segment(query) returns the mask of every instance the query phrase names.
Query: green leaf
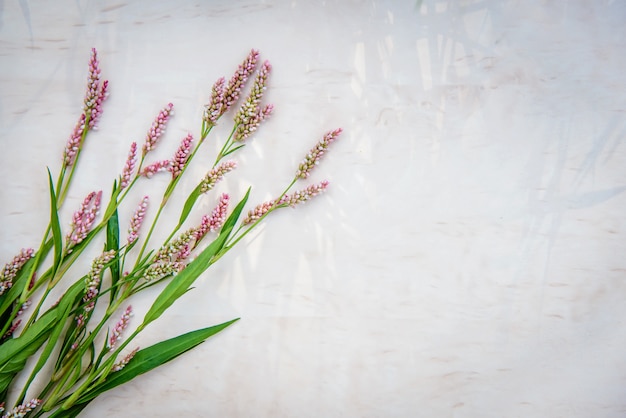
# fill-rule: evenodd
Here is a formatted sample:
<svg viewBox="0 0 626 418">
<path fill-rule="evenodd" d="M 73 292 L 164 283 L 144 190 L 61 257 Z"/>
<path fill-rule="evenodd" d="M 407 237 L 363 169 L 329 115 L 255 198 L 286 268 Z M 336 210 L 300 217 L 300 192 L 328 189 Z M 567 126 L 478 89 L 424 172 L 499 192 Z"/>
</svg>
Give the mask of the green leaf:
<svg viewBox="0 0 626 418">
<path fill-rule="evenodd" d="M 156 299 L 147 313 L 141 326 L 144 327 L 159 317 L 179 298 L 186 293 L 194 282 L 212 263 L 213 257 L 221 250 L 229 236 L 249 196 L 250 190 L 249 188 L 246 194 L 236 207 L 224 224 L 217 238 L 204 250 L 200 253 L 198 257 L 172 279 L 159 295 Z"/>
<path fill-rule="evenodd" d="M 91 401 L 102 393 L 127 382 L 134 378 L 170 361 L 200 344 L 210 337 L 224 329 L 238 320 L 239 318 L 217 325 L 193 331 L 156 344 L 144 349 L 138 351 L 131 361 L 121 370 L 110 374 L 104 382 L 83 395 L 76 403 L 82 405 Z"/>
<path fill-rule="evenodd" d="M 51 174 L 48 168 L 50 195 L 51 202 L 50 205 L 50 224 L 53 236 L 54 250 L 54 261 L 52 271 L 52 276 L 53 278 L 62 260 L 62 252 L 63 248 L 62 237 L 57 207 L 57 199 L 54 190 L 54 185 Z"/>
<path fill-rule="evenodd" d="M 179 220 L 178 227 L 182 226 L 192 209 L 195 203 L 201 194 L 201 184 L 198 184 L 188 197 L 185 203 L 181 212 L 181 215 Z"/>
<path fill-rule="evenodd" d="M 109 219 L 107 223 L 107 234 L 105 250 L 115 250 L 117 255 L 119 251 L 119 222 L 117 209 L 115 209 L 112 216 Z M 120 277 L 120 264 L 119 257 L 116 257 L 110 266 L 112 286 L 111 284 L 110 300 L 112 305 L 118 289 L 116 285 Z"/>
<path fill-rule="evenodd" d="M 76 304 L 84 288 L 83 283 L 78 282 L 68 289 L 55 308 L 57 312 L 55 324 L 51 324 L 52 330 L 50 336 L 46 338 L 47 343 L 38 360 L 27 382 L 23 385 L 23 389 L 19 403 L 23 402 L 27 389 L 35 378 L 37 374 L 49 359 L 54 348 L 58 342 L 62 331 L 65 327 L 66 321 Z"/>
<path fill-rule="evenodd" d="M 4 393 L 14 376 L 23 369 L 29 357 L 37 351 L 47 340 L 57 320 L 58 310 L 54 307 L 26 329 L 20 337 L 9 340 L 0 346 L 0 393 Z"/>
<path fill-rule="evenodd" d="M 245 143 L 234 148 L 229 150 L 222 155 L 222 157 L 225 157 L 233 153 L 241 148 L 245 146 Z"/>
</svg>

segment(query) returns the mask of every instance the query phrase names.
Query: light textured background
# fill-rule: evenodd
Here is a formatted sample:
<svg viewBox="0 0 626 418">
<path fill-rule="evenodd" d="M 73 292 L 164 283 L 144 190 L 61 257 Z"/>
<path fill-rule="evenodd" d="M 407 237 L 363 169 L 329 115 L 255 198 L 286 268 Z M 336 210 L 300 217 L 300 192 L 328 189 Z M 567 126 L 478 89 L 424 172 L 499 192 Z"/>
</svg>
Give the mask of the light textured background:
<svg viewBox="0 0 626 418">
<path fill-rule="evenodd" d="M 214 79 L 230 74 L 252 46 L 274 65 L 267 97 L 277 110 L 238 158 L 242 167 L 226 184 L 235 197 L 253 184 L 251 205 L 282 191 L 304 153 L 328 130 L 343 126 L 345 133 L 313 177 L 332 181 L 330 192 L 295 211 L 282 211 L 199 280 L 197 286 L 137 341 L 142 347 L 179 333 L 240 316 L 243 320 L 178 360 L 98 399 L 84 412 L 86 417 L 168 416 L 277 417 L 620 417 L 626 416 L 626 224 L 626 120 L 626 4 L 620 1 L 390 1 L 54 1 L 0 1 L 0 259 L 7 262 L 21 247 L 36 246 L 47 222 L 46 165 L 56 174 L 66 140 L 80 111 L 90 47 L 99 48 L 103 78 L 110 79 L 110 94 L 98 132 L 91 136 L 66 208 L 74 208 L 91 189 L 108 189 L 122 166 L 131 140 L 141 142 L 156 112 L 171 100 L 177 112 L 156 155 L 167 158 L 187 131 L 198 134 L 200 116 Z M 185 196 L 204 172 L 229 127 L 223 124 L 182 183 Z M 157 199 L 164 181 L 153 179 L 135 198 L 148 191 Z M 148 300 L 137 300 L 138 323 Z M 202 210 L 209 210 L 215 197 L 203 200 Z M 175 207 L 165 217 L 176 220 Z M 127 220 L 134 203 L 121 216 Z"/>
</svg>

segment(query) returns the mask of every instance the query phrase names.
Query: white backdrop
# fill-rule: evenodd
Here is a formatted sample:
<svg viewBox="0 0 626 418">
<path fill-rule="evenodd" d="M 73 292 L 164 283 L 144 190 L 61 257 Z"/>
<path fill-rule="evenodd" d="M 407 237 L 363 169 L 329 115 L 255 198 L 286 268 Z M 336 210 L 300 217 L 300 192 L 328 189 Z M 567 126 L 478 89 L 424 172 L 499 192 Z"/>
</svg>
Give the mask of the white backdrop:
<svg viewBox="0 0 626 418">
<path fill-rule="evenodd" d="M 306 151 L 328 130 L 343 126 L 344 134 L 312 177 L 331 181 L 329 192 L 295 211 L 281 211 L 199 280 L 195 288 L 137 340 L 142 347 L 183 332 L 241 316 L 241 321 L 175 361 L 97 399 L 84 413 L 86 417 L 168 416 L 279 417 L 619 417 L 626 415 L 626 257 L 626 148 L 626 53 L 626 5 L 619 1 L 354 1 L 66 1 L 44 2 L 6 0 L 0 3 L 0 218 L 1 226 L 0 261 L 7 262 L 21 247 L 36 246 L 48 220 L 46 165 L 57 173 L 64 145 L 80 112 L 90 48 L 96 47 L 111 93 L 97 132 L 90 136 L 66 208 L 74 208 L 90 190 L 104 189 L 106 194 L 124 162 L 131 141 L 141 142 L 157 111 L 171 100 L 177 109 L 156 155 L 167 159 L 187 132 L 198 135 L 202 108 L 217 77 L 228 77 L 252 47 L 274 66 L 266 96 L 276 112 L 238 157 L 240 167 L 226 185 L 236 199 L 252 184 L 251 206 L 282 191 Z M 205 147 L 181 186 L 185 197 L 201 176 L 230 128 L 225 124 Z M 151 181 L 135 198 L 149 191 L 157 201 L 167 176 Z M 148 305 L 143 298 L 134 302 L 137 324 Z M 172 208 L 164 214 L 174 224 L 177 212 Z M 215 201 L 206 198 L 201 210 L 208 211 Z M 127 221 L 134 204 L 119 216 Z"/>
</svg>

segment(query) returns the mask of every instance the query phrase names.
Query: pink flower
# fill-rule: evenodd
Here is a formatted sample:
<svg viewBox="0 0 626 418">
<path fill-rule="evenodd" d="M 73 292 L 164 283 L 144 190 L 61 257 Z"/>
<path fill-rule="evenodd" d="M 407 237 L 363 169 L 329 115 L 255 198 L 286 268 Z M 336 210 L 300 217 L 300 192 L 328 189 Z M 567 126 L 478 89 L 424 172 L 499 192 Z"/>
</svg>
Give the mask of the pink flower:
<svg viewBox="0 0 626 418">
<path fill-rule="evenodd" d="M 215 83 L 212 88 L 212 92 L 210 101 L 205 107 L 203 119 L 208 126 L 212 126 L 216 125 L 219 118 L 224 112 L 223 110 L 225 106 L 224 104 L 225 84 L 225 78 L 221 76 Z"/>
<path fill-rule="evenodd" d="M 24 417 L 31 411 L 38 407 L 43 401 L 39 399 L 33 399 L 20 405 L 14 408 L 10 411 L 3 415 L 2 418 L 20 418 Z"/>
<path fill-rule="evenodd" d="M 155 282 L 160 280 L 170 275 L 175 274 L 180 271 L 185 267 L 185 264 L 177 261 L 160 261 L 149 266 L 146 270 L 143 277 L 146 282 Z"/>
<path fill-rule="evenodd" d="M 84 240 L 91 229 L 94 222 L 101 203 L 102 191 L 96 192 L 91 192 L 85 199 L 79 210 L 74 213 L 70 232 L 67 236 L 68 252 L 71 252 L 71 247 L 78 244 Z"/>
<path fill-rule="evenodd" d="M 269 212 L 275 205 L 275 201 L 265 202 L 256 206 L 255 209 L 249 211 L 247 217 L 243 220 L 243 224 L 246 225 L 256 222 Z"/>
<path fill-rule="evenodd" d="M 114 258 L 116 253 L 115 250 L 110 250 L 103 253 L 92 262 L 91 269 L 85 280 L 85 293 L 83 297 L 83 301 L 85 304 L 84 311 L 89 312 L 92 310 L 95 304 L 95 299 L 99 291 L 103 267 Z"/>
<path fill-rule="evenodd" d="M 121 337 L 122 332 L 127 328 L 128 324 L 133 313 L 132 306 L 128 306 L 124 313 L 122 314 L 121 318 L 115 326 L 111 332 L 109 339 L 109 344 L 108 346 L 109 350 L 113 350 L 114 347 Z"/>
<path fill-rule="evenodd" d="M 311 171 L 319 162 L 322 157 L 326 152 L 330 144 L 334 142 L 341 133 L 343 129 L 339 128 L 326 134 L 322 140 L 317 143 L 315 147 L 311 149 L 299 166 L 299 168 L 296 173 L 296 178 L 305 179 L 309 177 Z"/>
<path fill-rule="evenodd" d="M 145 142 L 143 146 L 143 154 L 144 156 L 155 147 L 158 140 L 162 135 L 165 131 L 166 125 L 170 117 L 173 113 L 173 104 L 169 103 L 157 116 L 147 134 Z"/>
<path fill-rule="evenodd" d="M 82 113 L 66 145 L 64 152 L 63 163 L 67 168 L 73 165 L 81 145 L 82 137 L 85 130 L 85 125 L 86 117 L 84 113 Z"/>
<path fill-rule="evenodd" d="M 203 179 L 201 183 L 200 189 L 201 193 L 205 193 L 212 189 L 217 183 L 222 180 L 224 175 L 229 172 L 233 170 L 237 167 L 237 163 L 233 160 L 229 160 L 221 163 L 216 167 L 211 170 Z"/>
<path fill-rule="evenodd" d="M 99 120 L 102 113 L 102 104 L 108 96 L 108 82 L 106 79 L 102 84 L 95 101 L 95 106 L 91 110 L 89 121 L 89 128 L 92 129 L 97 130 L 97 123 Z"/>
<path fill-rule="evenodd" d="M 119 362 L 114 365 L 111 370 L 114 372 L 120 371 L 121 370 L 129 363 L 139 350 L 139 347 L 136 347 L 134 350 L 127 355 Z"/>
<path fill-rule="evenodd" d="M 97 52 L 94 47 L 91 52 L 87 87 L 84 102 L 83 111 L 67 143 L 64 152 L 63 161 L 64 167 L 71 167 L 75 162 L 76 157 L 81 146 L 84 135 L 90 129 L 96 129 L 98 120 L 102 113 L 102 105 L 104 101 L 108 96 L 108 81 L 105 80 L 101 85 L 100 80 L 100 73 L 99 62 L 97 56 Z M 86 125 L 87 119 L 87 115 L 89 115 L 89 121 Z"/>
<path fill-rule="evenodd" d="M 26 249 L 22 249 L 18 255 L 14 257 L 12 261 L 6 264 L 3 269 L 0 273 L 0 296 L 6 291 L 11 288 L 14 279 L 22 268 L 26 263 L 30 259 L 34 256 L 34 249 L 30 248 Z"/>
<path fill-rule="evenodd" d="M 221 114 L 225 113 L 237 100 L 240 94 L 241 90 L 244 86 L 249 76 L 255 69 L 259 54 L 257 50 L 252 49 L 244 61 L 239 67 L 227 85 L 224 92 L 224 99 L 223 103 L 224 105 L 221 110 Z"/>
<path fill-rule="evenodd" d="M 208 232 L 216 231 L 221 228 L 226 219 L 227 210 L 230 198 L 228 194 L 222 194 L 222 195 L 218 204 L 213 210 L 210 216 L 206 215 L 203 216 L 201 224 L 195 231 L 195 239 L 194 248 Z"/>
<path fill-rule="evenodd" d="M 181 234 L 174 240 L 165 245 L 158 251 L 154 257 L 155 263 L 168 262 L 180 262 L 188 257 L 190 250 L 190 244 L 195 235 L 195 228 L 191 228 Z"/>
<path fill-rule="evenodd" d="M 100 75 L 99 62 L 97 56 L 97 52 L 95 48 L 92 48 L 91 53 L 89 64 L 89 71 L 87 89 L 85 96 L 84 103 L 84 112 L 87 113 L 91 111 L 96 107 L 99 94 L 100 90 Z"/>
<path fill-rule="evenodd" d="M 191 149 L 193 138 L 191 134 L 188 134 L 182 141 L 174 157 L 171 162 L 171 165 L 167 168 L 172 174 L 173 179 L 179 176 L 182 172 L 189 158 L 191 153 Z"/>
<path fill-rule="evenodd" d="M 162 171 L 168 170 L 170 166 L 171 162 L 168 160 L 160 160 L 146 167 L 141 171 L 140 175 L 148 178 L 152 177 L 156 173 Z"/>
<path fill-rule="evenodd" d="M 261 122 L 271 114 L 273 109 L 273 105 L 268 105 L 261 109 L 260 104 L 263 94 L 266 89 L 267 80 L 271 69 L 271 64 L 266 60 L 258 73 L 252 88 L 246 100 L 240 108 L 234 119 L 237 125 L 237 129 L 235 136 L 235 141 L 243 141 L 253 132 L 257 129 Z"/>
<path fill-rule="evenodd" d="M 294 207 L 299 204 L 303 203 L 323 192 L 328 188 L 329 182 L 327 181 L 322 181 L 320 183 L 308 186 L 307 188 L 299 191 L 294 192 L 293 194 L 284 196 L 275 203 L 278 205 L 288 205 Z"/>
<path fill-rule="evenodd" d="M 143 222 L 146 213 L 149 200 L 149 196 L 144 196 L 141 202 L 135 211 L 130 223 L 128 234 L 127 245 L 129 246 L 133 244 L 138 238 L 139 230 Z"/>
<path fill-rule="evenodd" d="M 125 188 L 129 185 L 131 176 L 134 170 L 136 164 L 137 148 L 137 143 L 133 142 L 130 149 L 120 180 L 120 190 Z"/>
</svg>

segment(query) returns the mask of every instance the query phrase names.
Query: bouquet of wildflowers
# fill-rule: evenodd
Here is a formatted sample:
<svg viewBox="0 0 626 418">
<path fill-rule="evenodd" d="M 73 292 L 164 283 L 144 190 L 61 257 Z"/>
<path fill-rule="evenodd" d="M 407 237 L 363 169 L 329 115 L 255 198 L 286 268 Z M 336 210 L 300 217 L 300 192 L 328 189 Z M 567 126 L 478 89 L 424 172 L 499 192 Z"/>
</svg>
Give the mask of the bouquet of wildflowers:
<svg viewBox="0 0 626 418">
<path fill-rule="evenodd" d="M 309 151 L 280 195 L 245 212 L 250 190 L 233 205 L 230 194 L 220 194 L 213 210 L 203 216 L 199 225 L 185 228 L 186 221 L 197 202 L 238 166 L 233 156 L 246 145 L 246 141 L 272 113 L 274 106 L 261 104 L 272 66 L 266 61 L 257 68 L 259 53 L 255 49 L 250 52 L 230 80 L 219 78 L 213 86 L 210 99 L 205 108 L 197 141 L 191 134 L 185 136 L 171 159 L 151 161 L 150 154 L 163 135 L 174 109 L 171 103 L 161 110 L 149 129 L 141 149 L 133 141 L 118 178 L 113 181 L 108 203 L 102 191 L 91 191 L 73 214 L 70 228 L 62 228 L 59 215 L 75 174 L 84 144 L 90 132 L 97 126 L 109 88 L 108 81 L 102 81 L 97 53 L 92 49 L 84 108 L 64 150 L 62 163 L 56 181 L 48 169 L 50 211 L 49 222 L 37 249 L 24 249 L 0 271 L 0 414 L 4 417 L 42 416 L 75 417 L 97 396 L 171 360 L 201 343 L 237 320 L 193 331 L 142 349 L 134 345 L 135 337 L 156 320 L 179 298 L 189 290 L 196 279 L 274 211 L 303 203 L 328 188 L 327 180 L 292 191 L 295 184 L 305 181 L 342 129 L 331 130 Z M 217 154 L 215 161 L 188 196 L 168 236 L 162 243 L 154 244 L 151 239 L 162 213 L 191 161 L 216 124 L 232 107 L 234 112 L 232 131 Z M 153 223 L 146 228 L 142 223 L 152 203 L 147 195 L 136 204 L 129 227 L 120 228 L 118 214 L 131 190 L 154 175 L 169 175 L 170 179 L 157 205 Z M 131 299 L 137 294 L 166 280 L 140 323 L 122 340 L 133 314 Z M 104 236 L 104 246 L 83 276 L 77 277 L 70 268 L 97 236 Z M 54 301 L 48 299 L 60 289 L 61 297 Z M 249 78 L 253 83 L 244 98 Z"/>
</svg>

